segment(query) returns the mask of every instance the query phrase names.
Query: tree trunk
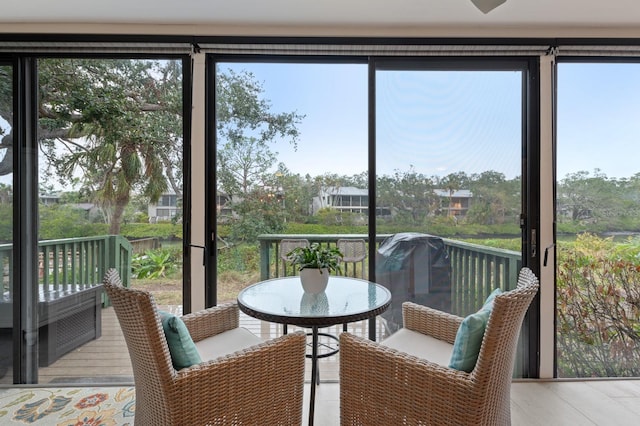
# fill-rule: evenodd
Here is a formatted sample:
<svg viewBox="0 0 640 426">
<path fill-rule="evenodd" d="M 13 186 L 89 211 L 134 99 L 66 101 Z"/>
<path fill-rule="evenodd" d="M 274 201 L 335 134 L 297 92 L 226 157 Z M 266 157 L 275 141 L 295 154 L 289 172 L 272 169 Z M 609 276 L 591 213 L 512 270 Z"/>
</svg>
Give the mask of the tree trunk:
<svg viewBox="0 0 640 426">
<path fill-rule="evenodd" d="M 119 235 L 120 233 L 121 224 L 126 206 L 128 205 L 130 196 L 127 193 L 126 195 L 122 195 L 116 198 L 116 201 L 110 225 L 109 232 L 110 235 Z"/>
</svg>

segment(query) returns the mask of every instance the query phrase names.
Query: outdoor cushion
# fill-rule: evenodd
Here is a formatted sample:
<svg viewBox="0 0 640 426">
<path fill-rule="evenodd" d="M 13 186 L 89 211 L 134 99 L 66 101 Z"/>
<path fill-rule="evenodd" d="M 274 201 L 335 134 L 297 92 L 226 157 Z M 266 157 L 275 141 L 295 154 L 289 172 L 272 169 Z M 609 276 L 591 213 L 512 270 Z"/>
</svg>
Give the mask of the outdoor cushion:
<svg viewBox="0 0 640 426">
<path fill-rule="evenodd" d="M 179 369 L 185 368 L 202 362 L 200 355 L 193 341 L 187 328 L 182 319 L 170 313 L 163 311 L 158 311 L 160 316 L 168 346 L 174 368 Z"/>
<path fill-rule="evenodd" d="M 446 342 L 424 334 L 411 330 L 405 328 L 401 328 L 393 334 L 379 343 L 383 346 L 389 347 L 413 356 L 430 361 L 445 367 L 447 366 L 451 357 L 453 346 Z"/>
<path fill-rule="evenodd" d="M 449 367 L 462 371 L 471 372 L 476 364 L 485 330 L 493 307 L 493 301 L 496 296 L 501 293 L 501 289 L 495 289 L 487 298 L 482 308 L 477 312 L 465 317 L 460 326 L 456 335 L 449 365 Z"/>
<path fill-rule="evenodd" d="M 232 329 L 224 332 L 204 339 L 195 343 L 197 349 L 202 360 L 206 361 L 218 358 L 247 348 L 258 344 L 263 341 L 244 327 Z"/>
</svg>

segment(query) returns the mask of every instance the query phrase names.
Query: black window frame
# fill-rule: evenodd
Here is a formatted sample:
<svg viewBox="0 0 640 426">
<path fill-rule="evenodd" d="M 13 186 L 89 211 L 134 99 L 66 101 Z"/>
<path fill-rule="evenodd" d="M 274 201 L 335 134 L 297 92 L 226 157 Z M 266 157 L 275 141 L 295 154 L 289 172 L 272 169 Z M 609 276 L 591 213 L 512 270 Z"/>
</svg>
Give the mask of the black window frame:
<svg viewBox="0 0 640 426">
<path fill-rule="evenodd" d="M 539 265 L 537 252 L 540 224 L 539 188 L 540 116 L 539 105 L 540 91 L 539 74 L 540 60 L 538 56 L 428 57 L 340 56 L 271 55 L 267 53 L 259 55 L 210 53 L 206 55 L 206 117 L 215 117 L 215 84 L 217 63 L 240 63 L 244 62 L 263 63 L 320 63 L 325 64 L 368 63 L 368 114 L 369 118 L 368 157 L 369 188 L 368 201 L 376 199 L 376 192 L 375 73 L 379 69 L 462 70 L 477 71 L 514 70 L 523 72 L 522 91 L 522 206 L 521 210 L 522 246 L 522 266 L 528 266 L 539 276 Z M 211 200 L 213 188 L 205 188 L 206 221 L 205 228 L 212 239 L 206 242 L 209 255 L 205 275 L 205 292 L 206 306 L 215 306 L 217 302 L 217 278 L 215 248 L 216 223 L 215 219 L 216 209 Z M 529 332 L 527 345 L 525 377 L 539 377 L 539 347 L 540 337 L 539 317 L 540 301 L 537 295 L 523 323 Z M 205 148 L 207 184 L 216 183 L 216 151 L 211 148 L 217 146 L 215 120 L 208 120 L 205 135 Z M 369 241 L 376 241 L 376 214 L 381 207 L 367 203 Z M 371 244 L 369 248 L 369 276 L 375 282 L 375 245 Z M 369 322 L 369 338 L 375 340 L 375 318 Z"/>
</svg>

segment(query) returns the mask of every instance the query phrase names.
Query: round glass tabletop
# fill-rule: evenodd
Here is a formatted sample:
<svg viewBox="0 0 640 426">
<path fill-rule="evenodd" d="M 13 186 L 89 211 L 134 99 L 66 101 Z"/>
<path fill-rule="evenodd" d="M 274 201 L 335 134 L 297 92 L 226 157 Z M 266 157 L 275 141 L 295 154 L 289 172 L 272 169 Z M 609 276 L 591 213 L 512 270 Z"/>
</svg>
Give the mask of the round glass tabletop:
<svg viewBox="0 0 640 426">
<path fill-rule="evenodd" d="M 256 318 L 268 321 L 301 326 L 324 326 L 361 320 L 373 317 L 383 312 L 387 309 L 391 301 L 391 293 L 384 287 L 375 283 L 359 279 L 331 275 L 325 292 L 318 294 L 304 293 L 298 276 L 277 278 L 260 282 L 244 289 L 238 294 L 238 305 L 243 312 Z"/>
</svg>

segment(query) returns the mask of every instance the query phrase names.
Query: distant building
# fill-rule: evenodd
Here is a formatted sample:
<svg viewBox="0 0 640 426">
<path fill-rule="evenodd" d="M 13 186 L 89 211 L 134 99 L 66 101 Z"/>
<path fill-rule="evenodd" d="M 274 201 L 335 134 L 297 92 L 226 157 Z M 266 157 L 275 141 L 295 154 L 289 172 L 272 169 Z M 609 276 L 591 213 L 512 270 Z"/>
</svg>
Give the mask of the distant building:
<svg viewBox="0 0 640 426">
<path fill-rule="evenodd" d="M 434 189 L 435 194 L 441 198 L 441 211 L 449 216 L 462 217 L 466 215 L 470 206 L 470 202 L 473 196 L 470 190 L 457 190 L 452 193 L 444 189 Z"/>
<path fill-rule="evenodd" d="M 216 195 L 216 207 L 218 220 L 221 222 L 224 222 L 235 215 L 232 208 L 231 197 L 225 193 L 219 191 Z"/>
<path fill-rule="evenodd" d="M 64 193 L 51 193 L 49 194 L 40 194 L 39 197 L 40 203 L 44 206 L 54 206 L 58 205 L 61 207 L 73 208 L 81 210 L 85 213 L 87 219 L 91 219 L 101 214 L 98 206 L 94 203 L 82 202 L 78 203 L 66 202 L 62 201 Z"/>
<path fill-rule="evenodd" d="M 369 197 L 368 193 L 368 189 L 364 189 L 355 187 L 331 187 L 327 188 L 322 188 L 318 196 L 312 198 L 311 214 L 314 215 L 320 210 L 324 208 L 331 208 L 343 213 L 348 213 L 359 214 L 365 217 L 368 216 Z M 376 215 L 381 216 L 387 216 L 391 215 L 389 207 L 377 207 Z"/>
<path fill-rule="evenodd" d="M 53 193 L 51 194 L 40 194 L 39 197 L 41 203 L 46 206 L 48 205 L 52 205 L 57 204 L 60 202 L 60 194 L 58 193 Z"/>
<path fill-rule="evenodd" d="M 368 190 L 354 187 L 332 187 L 328 188 L 322 188 L 317 196 L 312 199 L 311 214 L 317 214 L 318 211 L 324 208 L 332 208 L 342 212 L 365 214 L 368 212 Z"/>
<path fill-rule="evenodd" d="M 315 215 L 320 210 L 324 208 L 331 208 L 340 212 L 344 212 L 368 215 L 368 206 L 369 202 L 368 189 L 352 187 L 330 187 L 328 188 L 323 188 L 317 196 L 313 198 L 311 210 L 311 214 Z M 448 190 L 440 189 L 435 189 L 434 192 L 441 200 L 440 205 L 440 211 L 446 214 L 457 217 L 461 217 L 465 216 L 469 208 L 471 200 L 473 196 L 470 190 L 458 190 L 450 194 Z M 376 215 L 380 217 L 388 216 L 392 216 L 392 209 L 388 207 L 380 206 L 377 208 Z"/>
<path fill-rule="evenodd" d="M 182 202 L 182 197 L 172 193 L 166 193 L 161 196 L 156 204 L 148 204 L 148 210 L 149 222 L 154 223 L 166 221 L 170 221 L 180 213 L 181 205 L 179 208 L 179 201 Z"/>
</svg>

